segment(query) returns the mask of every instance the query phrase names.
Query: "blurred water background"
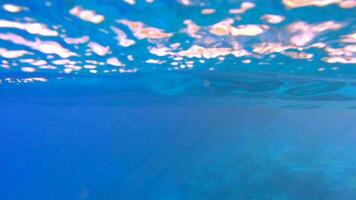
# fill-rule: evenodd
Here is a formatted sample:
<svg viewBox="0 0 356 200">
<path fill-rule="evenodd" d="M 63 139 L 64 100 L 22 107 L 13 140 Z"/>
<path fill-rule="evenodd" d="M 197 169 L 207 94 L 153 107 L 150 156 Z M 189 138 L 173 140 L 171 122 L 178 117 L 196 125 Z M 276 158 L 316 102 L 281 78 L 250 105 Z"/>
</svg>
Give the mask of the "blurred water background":
<svg viewBox="0 0 356 200">
<path fill-rule="evenodd" d="M 0 199 L 153 199 L 176 200 L 180 199 L 209 200 L 224 199 L 317 200 L 352 200 L 356 195 L 356 127 L 354 123 L 356 116 L 355 86 L 356 65 L 355 0 L 273 0 L 269 1 L 209 0 L 92 0 L 30 0 L 26 1 L 1 1 L 0 18 Z"/>
</svg>

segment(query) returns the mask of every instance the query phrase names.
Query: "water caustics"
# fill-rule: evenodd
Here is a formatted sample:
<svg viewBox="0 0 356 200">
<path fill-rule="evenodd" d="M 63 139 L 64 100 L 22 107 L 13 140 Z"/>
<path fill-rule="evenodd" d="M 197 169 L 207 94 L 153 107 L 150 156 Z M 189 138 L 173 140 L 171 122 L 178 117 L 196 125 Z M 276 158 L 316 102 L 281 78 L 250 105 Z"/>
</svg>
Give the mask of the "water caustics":
<svg viewBox="0 0 356 200">
<path fill-rule="evenodd" d="M 151 91 L 167 95 L 191 94 L 206 95 L 232 95 L 237 94 L 278 98 L 345 99 L 356 99 L 356 47 L 355 16 L 356 0 L 318 0 L 228 1 L 186 0 L 169 1 L 161 0 L 124 0 L 120 1 L 108 0 L 99 0 L 88 3 L 84 0 L 70 1 L 24 1 L 3 3 L 0 13 L 0 83 L 7 86 L 36 82 L 47 82 L 63 78 L 90 77 L 104 78 L 125 74 L 147 74 L 140 82 Z"/>
</svg>

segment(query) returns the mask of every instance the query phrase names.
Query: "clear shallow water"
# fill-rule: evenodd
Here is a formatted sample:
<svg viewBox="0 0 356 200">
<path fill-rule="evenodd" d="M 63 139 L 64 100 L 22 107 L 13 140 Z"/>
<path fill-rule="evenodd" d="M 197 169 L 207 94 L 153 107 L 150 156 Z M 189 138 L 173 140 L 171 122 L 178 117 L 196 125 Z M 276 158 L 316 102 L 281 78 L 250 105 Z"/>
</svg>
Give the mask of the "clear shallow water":
<svg viewBox="0 0 356 200">
<path fill-rule="evenodd" d="M 355 120 L 355 18 L 353 1 L 187 1 L 97 1 L 1 1 L 0 26 L 0 199 L 215 199 L 352 199 L 356 195 Z"/>
</svg>

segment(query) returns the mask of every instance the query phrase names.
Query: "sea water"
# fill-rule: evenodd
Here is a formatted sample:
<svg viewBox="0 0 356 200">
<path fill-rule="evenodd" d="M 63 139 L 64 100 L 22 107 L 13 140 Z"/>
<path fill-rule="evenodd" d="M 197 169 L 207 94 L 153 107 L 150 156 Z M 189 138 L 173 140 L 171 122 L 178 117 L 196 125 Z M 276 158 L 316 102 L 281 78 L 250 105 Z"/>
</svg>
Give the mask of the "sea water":
<svg viewBox="0 0 356 200">
<path fill-rule="evenodd" d="M 31 0 L 27 1 L 1 1 L 0 22 L 0 199 L 8 200 L 33 199 L 92 199 L 121 200 L 138 199 L 169 200 L 263 199 L 270 200 L 353 200 L 356 196 L 356 150 L 355 19 L 355 2 L 323 0 L 306 1 L 286 0 L 261 1 L 155 0 L 92 0 L 53 0 L 43 1 Z"/>
</svg>

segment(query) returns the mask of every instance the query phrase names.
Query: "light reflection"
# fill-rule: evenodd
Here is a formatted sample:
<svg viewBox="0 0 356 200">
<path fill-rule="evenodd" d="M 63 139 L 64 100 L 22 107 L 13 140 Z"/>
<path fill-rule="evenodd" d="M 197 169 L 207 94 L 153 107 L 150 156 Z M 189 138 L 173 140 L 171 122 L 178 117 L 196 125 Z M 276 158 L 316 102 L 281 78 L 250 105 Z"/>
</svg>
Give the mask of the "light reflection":
<svg viewBox="0 0 356 200">
<path fill-rule="evenodd" d="M 31 34 L 35 34 L 45 36 L 58 36 L 58 32 L 47 28 L 46 25 L 45 25 L 38 23 L 25 23 L 15 22 L 4 20 L 0 20 L 0 28 L 13 28 L 17 29 L 24 30 Z"/>
<path fill-rule="evenodd" d="M 271 24 L 277 24 L 283 22 L 285 18 L 284 17 L 280 15 L 266 14 L 262 16 L 261 19 L 266 21 L 267 22 Z"/>
<path fill-rule="evenodd" d="M 157 28 L 151 27 L 148 26 L 141 22 L 137 22 L 126 20 L 118 20 L 118 22 L 127 26 L 133 33 L 136 38 L 141 39 L 159 39 L 168 38 L 172 36 L 172 34 L 170 33 L 165 33 L 161 30 Z"/>
<path fill-rule="evenodd" d="M 72 56 L 76 56 L 79 55 L 63 47 L 58 43 L 53 41 L 43 41 L 37 38 L 35 41 L 30 41 L 18 35 L 12 34 L 11 33 L 5 34 L 0 33 L 0 39 L 2 40 L 9 41 L 15 44 L 22 45 L 41 52 L 45 54 L 55 54 L 63 58 L 67 58 Z"/>
<path fill-rule="evenodd" d="M 282 1 L 286 7 L 291 8 L 296 8 L 310 6 L 316 6 L 320 7 L 327 6 L 333 4 L 337 4 L 342 8 L 352 8 L 356 6 L 356 2 L 353 0 L 282 0 Z"/>
<path fill-rule="evenodd" d="M 33 53 L 23 50 L 9 50 L 4 48 L 0 48 L 0 56 L 4 58 L 8 58 L 12 59 L 21 57 L 25 55 L 31 54 Z"/>
<path fill-rule="evenodd" d="M 90 22 L 96 24 L 98 24 L 104 21 L 104 16 L 99 14 L 96 14 L 96 12 L 91 10 L 86 10 L 80 7 L 81 6 L 76 6 L 69 11 L 71 15 L 73 15 L 85 21 Z"/>
<path fill-rule="evenodd" d="M 259 63 L 272 64 L 274 59 L 285 58 L 300 60 L 304 62 L 322 61 L 326 64 L 356 64 L 355 51 L 356 35 L 350 26 L 350 20 L 338 20 L 322 19 L 312 21 L 300 20 L 298 16 L 292 18 L 284 13 L 308 6 L 320 7 L 335 6 L 339 9 L 346 11 L 355 7 L 355 1 L 347 0 L 281 0 L 281 5 L 287 8 L 281 12 L 261 12 L 255 16 L 254 21 L 245 20 L 245 16 L 260 9 L 261 4 L 257 1 L 245 1 L 237 4 L 232 2 L 227 8 L 221 9 L 201 0 L 178 0 L 178 5 L 185 9 L 196 9 L 198 17 L 190 12 L 178 13 L 180 22 L 156 23 L 138 16 L 129 19 L 126 13 L 120 11 L 117 18 L 112 19 L 105 17 L 106 13 L 91 9 L 86 9 L 78 5 L 71 5 L 65 11 L 67 15 L 60 18 L 57 24 L 45 24 L 46 20 L 36 19 L 31 16 L 17 17 L 10 17 L 31 12 L 31 8 L 10 4 L 3 4 L 2 7 L 9 17 L 0 19 L 0 40 L 12 46 L 0 46 L 0 56 L 4 59 L 1 63 L 2 68 L 34 73 L 43 70 L 56 70 L 60 73 L 88 73 L 95 74 L 136 72 L 145 66 L 162 65 L 161 69 L 172 70 L 190 70 L 212 59 L 215 65 L 224 64 L 229 64 L 228 58 L 242 59 L 237 62 L 248 65 L 255 59 Z M 140 2 L 129 0 L 124 0 L 124 5 L 129 4 L 130 8 L 145 9 L 152 9 L 138 7 Z M 336 38 L 329 39 L 333 32 L 349 30 Z M 48 11 L 54 8 L 49 0 L 46 4 Z M 71 27 L 67 27 L 61 20 L 73 23 Z M 156 1 L 148 0 L 145 3 L 153 3 L 149 6 L 156 6 Z M 207 66 L 205 70 L 210 70 L 211 66 Z M 73 26 L 78 29 L 73 32 Z M 214 70 L 220 68 L 214 65 Z"/>
<path fill-rule="evenodd" d="M 23 9 L 22 7 L 12 4 L 4 4 L 3 7 L 3 9 L 9 12 L 13 13 L 17 13 L 22 11 Z"/>
<path fill-rule="evenodd" d="M 88 47 L 96 54 L 100 56 L 104 56 L 108 54 L 109 52 L 109 47 L 107 46 L 103 46 L 95 42 L 89 42 Z"/>
</svg>

